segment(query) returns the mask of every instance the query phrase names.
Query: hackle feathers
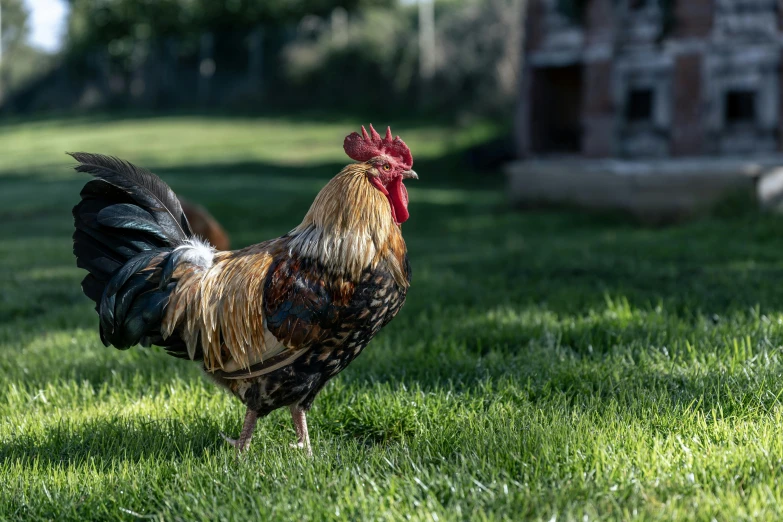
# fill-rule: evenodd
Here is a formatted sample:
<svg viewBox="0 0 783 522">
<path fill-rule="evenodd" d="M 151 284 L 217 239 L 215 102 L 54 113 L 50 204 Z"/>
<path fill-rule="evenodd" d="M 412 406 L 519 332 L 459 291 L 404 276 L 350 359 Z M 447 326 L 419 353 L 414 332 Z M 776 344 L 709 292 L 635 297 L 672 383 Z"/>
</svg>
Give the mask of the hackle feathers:
<svg viewBox="0 0 783 522">
<path fill-rule="evenodd" d="M 291 238 L 290 249 L 307 258 L 316 259 L 336 272 L 344 273 L 357 281 L 365 267 L 375 268 L 380 262 L 387 262 L 399 285 L 406 288 L 407 284 L 401 261 L 406 248 L 399 227 L 394 223 L 386 197 L 367 181 L 367 170 L 374 167 L 366 164 L 353 164 L 347 166 L 320 191 L 301 224 L 290 233 Z"/>
</svg>

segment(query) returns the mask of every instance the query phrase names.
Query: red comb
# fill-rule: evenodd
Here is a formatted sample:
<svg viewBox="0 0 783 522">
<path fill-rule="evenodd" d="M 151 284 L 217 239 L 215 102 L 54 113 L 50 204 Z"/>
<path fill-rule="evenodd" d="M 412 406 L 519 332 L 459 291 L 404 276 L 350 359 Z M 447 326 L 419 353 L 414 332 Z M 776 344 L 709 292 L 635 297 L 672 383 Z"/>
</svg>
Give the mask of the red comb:
<svg viewBox="0 0 783 522">
<path fill-rule="evenodd" d="M 411 152 L 405 143 L 401 140 L 399 136 L 392 138 L 390 127 L 387 127 L 386 135 L 383 139 L 376 131 L 371 124 L 370 129 L 371 135 L 368 134 L 364 126 L 362 126 L 362 136 L 355 132 L 347 136 L 344 141 L 344 149 L 347 155 L 354 160 L 363 162 L 380 155 L 387 155 L 399 158 L 408 170 L 411 168 L 413 163 Z"/>
</svg>

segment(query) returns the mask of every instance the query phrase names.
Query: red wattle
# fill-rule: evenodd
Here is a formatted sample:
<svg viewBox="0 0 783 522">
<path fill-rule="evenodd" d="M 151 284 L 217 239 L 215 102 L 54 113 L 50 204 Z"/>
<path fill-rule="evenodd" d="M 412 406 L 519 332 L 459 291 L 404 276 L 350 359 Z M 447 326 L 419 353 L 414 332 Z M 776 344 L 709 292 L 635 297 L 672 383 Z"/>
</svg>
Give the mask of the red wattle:
<svg viewBox="0 0 783 522">
<path fill-rule="evenodd" d="M 395 177 L 386 187 L 388 193 L 388 197 L 393 210 L 393 216 L 397 224 L 401 224 L 408 220 L 409 216 L 409 213 L 407 209 L 409 199 L 406 188 L 402 182 L 402 177 Z"/>
<path fill-rule="evenodd" d="M 398 177 L 392 180 L 388 185 L 384 186 L 377 177 L 370 177 L 371 183 L 387 197 L 390 205 L 392 216 L 396 224 L 401 224 L 409 219 L 409 213 L 407 209 L 409 199 L 406 188 L 402 182 L 402 178 Z"/>
</svg>

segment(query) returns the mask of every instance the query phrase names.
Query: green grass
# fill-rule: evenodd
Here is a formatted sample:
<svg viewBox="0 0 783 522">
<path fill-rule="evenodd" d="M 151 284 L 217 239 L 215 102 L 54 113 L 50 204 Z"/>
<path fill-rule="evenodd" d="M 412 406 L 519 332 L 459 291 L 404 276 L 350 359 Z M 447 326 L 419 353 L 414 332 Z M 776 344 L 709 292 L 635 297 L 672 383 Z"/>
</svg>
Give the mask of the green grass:
<svg viewBox="0 0 783 522">
<path fill-rule="evenodd" d="M 250 454 L 238 460 L 217 434 L 240 432 L 243 406 L 208 382 L 195 365 L 170 358 L 158 349 L 113 350 L 99 344 L 96 315 L 78 287 L 81 276 L 70 254 L 71 209 L 86 178 L 71 171 L 64 150 L 85 150 L 118 155 L 156 169 L 179 193 L 207 205 L 227 227 L 237 247 L 279 235 L 296 225 L 321 185 L 346 162 L 339 144 L 358 122 L 186 117 L 54 120 L 0 125 L 0 442 L 0 519 L 51 520 L 159 519 L 164 520 L 325 520 L 334 519 L 411 520 L 780 519 L 783 514 L 783 413 L 781 377 L 783 370 L 783 236 L 780 218 L 750 213 L 706 219 L 676 228 L 643 229 L 620 218 L 556 211 L 518 213 L 507 209 L 500 173 L 471 173 L 461 164 L 460 149 L 492 135 L 491 127 L 455 132 L 444 127 L 397 123 L 396 129 L 412 147 L 421 181 L 409 184 L 411 220 L 403 226 L 415 274 L 407 305 L 358 360 L 322 392 L 309 417 L 315 455 L 312 461 L 287 446 L 295 437 L 286 411 L 279 411 L 260 422 Z"/>
</svg>

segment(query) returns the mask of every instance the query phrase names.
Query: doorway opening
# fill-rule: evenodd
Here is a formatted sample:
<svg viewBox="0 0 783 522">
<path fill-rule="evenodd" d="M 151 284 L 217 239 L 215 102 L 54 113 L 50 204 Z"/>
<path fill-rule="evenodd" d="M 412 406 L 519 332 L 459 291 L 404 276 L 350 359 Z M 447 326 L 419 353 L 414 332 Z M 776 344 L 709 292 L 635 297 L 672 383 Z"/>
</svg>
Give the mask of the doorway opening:
<svg viewBox="0 0 783 522">
<path fill-rule="evenodd" d="M 561 67 L 548 67 L 534 69 L 531 102 L 531 127 L 530 132 L 532 151 L 537 154 L 574 154 L 582 152 L 582 102 L 583 70 L 580 64 Z"/>
</svg>

